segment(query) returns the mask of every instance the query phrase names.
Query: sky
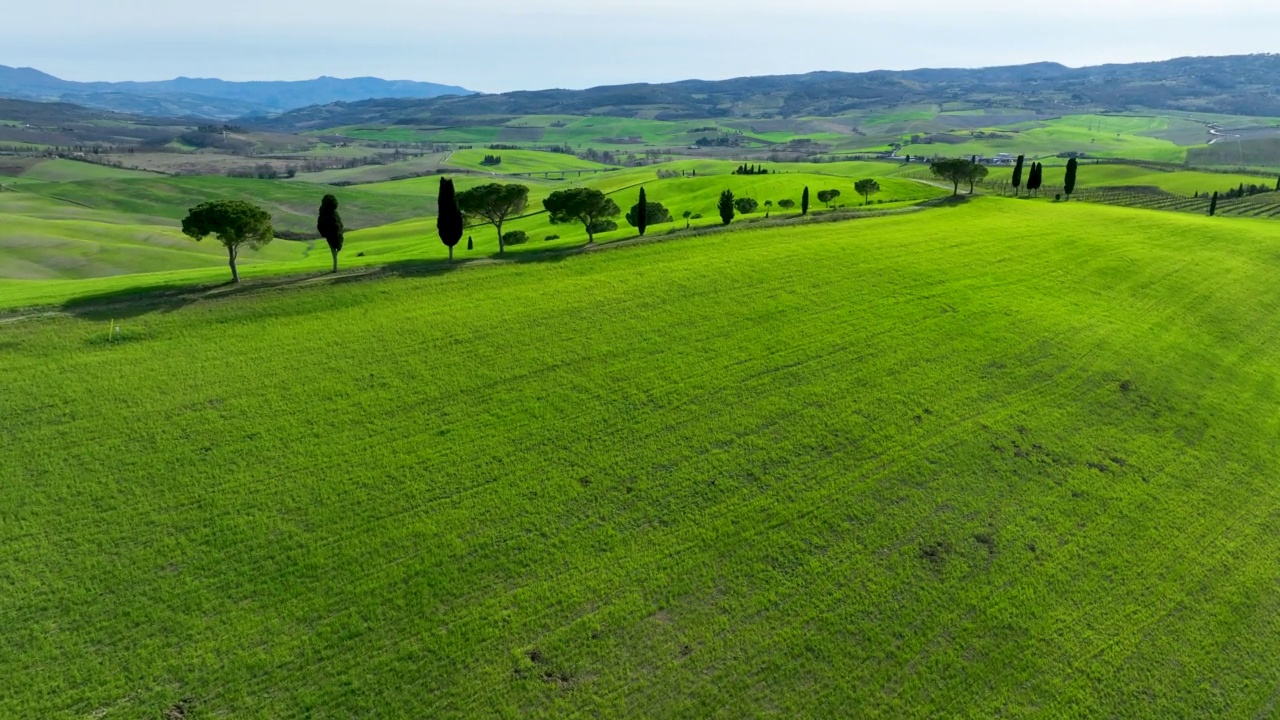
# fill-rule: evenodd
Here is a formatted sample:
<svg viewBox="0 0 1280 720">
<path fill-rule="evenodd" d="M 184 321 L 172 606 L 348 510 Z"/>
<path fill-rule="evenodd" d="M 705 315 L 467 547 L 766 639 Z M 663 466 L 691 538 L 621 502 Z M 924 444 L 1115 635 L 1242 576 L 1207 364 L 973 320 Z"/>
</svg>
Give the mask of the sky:
<svg viewBox="0 0 1280 720">
<path fill-rule="evenodd" d="M 798 73 L 820 70 L 856 71 L 929 67 L 972 67 L 1054 61 L 1073 66 L 1166 59 L 1180 56 L 1280 52 L 1280 4 L 1269 0 L 905 0 L 872 3 L 843 0 L 529 0 L 229 0 L 199 4 L 167 0 L 64 0 L 5 3 L 6 38 L 0 46 L 0 65 L 33 67 L 72 81 L 161 80 L 179 76 L 250 80 L 298 80 L 322 76 L 373 76 L 445 83 L 485 92 Z"/>
</svg>

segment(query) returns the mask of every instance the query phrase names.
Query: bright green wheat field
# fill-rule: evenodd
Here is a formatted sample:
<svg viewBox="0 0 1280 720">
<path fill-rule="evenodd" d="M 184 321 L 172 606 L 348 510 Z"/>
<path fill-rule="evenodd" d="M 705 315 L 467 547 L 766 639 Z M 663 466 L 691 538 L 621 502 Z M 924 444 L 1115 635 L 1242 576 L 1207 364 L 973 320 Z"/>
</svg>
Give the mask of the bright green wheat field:
<svg viewBox="0 0 1280 720">
<path fill-rule="evenodd" d="M 192 304 L 140 304 L 0 324 L 0 410 L 6 438 L 0 449 L 0 718 L 156 718 L 180 703 L 189 718 L 518 717 L 974 717 L 1258 718 L 1280 713 L 1280 386 L 1280 224 L 1087 205 L 981 198 L 957 207 L 801 227 L 756 229 L 409 277 L 308 284 Z M 108 315 L 123 328 L 119 341 L 107 342 Z"/>
</svg>

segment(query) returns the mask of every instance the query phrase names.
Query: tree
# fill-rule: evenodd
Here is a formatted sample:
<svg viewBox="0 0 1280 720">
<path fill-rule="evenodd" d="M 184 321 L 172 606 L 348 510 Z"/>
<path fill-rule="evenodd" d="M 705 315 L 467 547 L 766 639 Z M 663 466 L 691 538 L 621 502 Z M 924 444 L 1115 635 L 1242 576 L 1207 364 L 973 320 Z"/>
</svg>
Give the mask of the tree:
<svg viewBox="0 0 1280 720">
<path fill-rule="evenodd" d="M 976 183 L 986 178 L 989 174 L 989 169 L 983 165 L 973 163 L 971 166 L 971 171 L 968 179 L 969 183 L 969 193 L 971 196 L 974 192 L 974 187 Z"/>
<path fill-rule="evenodd" d="M 778 202 L 779 207 L 785 210 L 789 210 L 795 207 L 796 204 L 794 200 L 785 199 Z"/>
<path fill-rule="evenodd" d="M 453 262 L 454 248 L 460 241 L 465 228 L 465 221 L 457 203 L 455 186 L 451 179 L 441 178 L 439 191 L 437 224 L 438 234 L 443 244 L 449 249 L 449 261 Z"/>
<path fill-rule="evenodd" d="M 233 284 L 240 282 L 236 263 L 241 246 L 256 250 L 270 243 L 274 236 L 271 215 L 264 210 L 248 202 L 236 200 L 205 202 L 192 209 L 182 223 L 182 232 L 198 242 L 213 234 L 228 251 Z"/>
<path fill-rule="evenodd" d="M 1038 163 L 1033 163 L 1031 167 L 1026 187 L 1029 192 L 1034 191 L 1039 191 L 1042 185 L 1043 178 L 1042 165 Z"/>
<path fill-rule="evenodd" d="M 808 214 L 810 206 L 810 191 L 808 185 L 803 190 L 801 202 L 801 212 L 802 216 L 806 216 Z"/>
<path fill-rule="evenodd" d="M 735 199 L 734 206 L 738 213 L 745 215 L 754 213 L 758 209 L 759 205 L 755 199 L 744 197 Z"/>
<path fill-rule="evenodd" d="M 1216 190 L 1212 196 L 1209 211 L 1209 216 L 1214 217 L 1217 211 L 1219 198 L 1219 194 Z"/>
<path fill-rule="evenodd" d="M 343 248 L 345 236 L 345 229 L 340 215 L 338 211 L 339 202 L 333 194 L 327 194 L 322 198 L 317 221 L 317 231 L 326 241 L 331 251 L 334 273 L 338 271 L 338 255 Z"/>
<path fill-rule="evenodd" d="M 1076 187 L 1078 172 L 1078 162 L 1076 158 L 1072 157 L 1067 164 L 1064 181 L 1064 193 L 1069 201 Z"/>
<path fill-rule="evenodd" d="M 1012 186 L 1015 191 L 1015 196 L 1019 195 L 1019 190 L 1022 184 L 1024 169 L 1025 155 L 1019 155 L 1016 162 L 1012 177 Z"/>
<path fill-rule="evenodd" d="M 876 180 L 872 179 L 864 179 L 855 183 L 855 191 L 860 195 L 864 197 L 864 205 L 868 205 L 870 196 L 880 192 L 881 188 Z"/>
<path fill-rule="evenodd" d="M 934 176 L 940 179 L 953 183 L 953 197 L 958 196 L 960 184 L 969 180 L 973 176 L 975 165 L 968 160 L 960 158 L 954 159 L 937 160 L 931 163 L 930 169 Z"/>
<path fill-rule="evenodd" d="M 842 193 L 838 190 L 830 189 L 832 190 L 822 190 L 817 193 L 818 200 L 826 205 L 830 209 L 832 204 Z"/>
<path fill-rule="evenodd" d="M 731 223 L 735 215 L 735 200 L 734 195 L 731 190 L 726 190 L 721 193 L 718 205 L 718 210 L 723 224 L 727 226 Z"/>
<path fill-rule="evenodd" d="M 634 210 L 635 221 L 634 225 L 637 229 L 640 236 L 645 234 L 648 222 L 648 210 L 646 193 L 642 186 L 639 193 L 639 199 L 637 205 Z"/>
<path fill-rule="evenodd" d="M 552 224 L 579 222 L 583 224 L 589 236 L 588 243 L 593 243 L 596 230 L 600 225 L 600 221 L 616 217 L 621 213 L 616 203 L 599 190 L 584 188 L 554 191 L 543 203 Z"/>
<path fill-rule="evenodd" d="M 673 222 L 671 214 L 661 203 L 645 201 L 643 213 L 641 203 L 634 204 L 626 215 L 627 222 L 633 227 L 638 228 Z"/>
<path fill-rule="evenodd" d="M 457 205 L 464 215 L 483 219 L 495 226 L 499 239 L 500 255 L 505 254 L 505 243 L 503 239 L 502 227 L 504 222 L 511 217 L 520 214 L 527 206 L 529 190 L 527 186 L 511 184 L 487 184 L 466 191 L 457 195 Z"/>
<path fill-rule="evenodd" d="M 687 210 L 682 213 L 682 217 L 686 220 L 686 230 L 690 227 L 691 222 L 690 219 L 693 214 L 691 210 Z"/>
</svg>

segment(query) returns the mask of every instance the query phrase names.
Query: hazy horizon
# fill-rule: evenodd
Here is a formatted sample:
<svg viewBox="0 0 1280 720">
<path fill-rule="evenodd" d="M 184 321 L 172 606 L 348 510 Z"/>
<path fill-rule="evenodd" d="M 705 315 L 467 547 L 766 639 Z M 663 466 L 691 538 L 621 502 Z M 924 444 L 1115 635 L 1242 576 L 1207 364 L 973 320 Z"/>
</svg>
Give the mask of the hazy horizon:
<svg viewBox="0 0 1280 720">
<path fill-rule="evenodd" d="M 120 0 L 109 5 L 74 0 L 71 7 L 23 6 L 9 10 L 8 18 L 23 31 L 0 48 L 0 64 L 34 68 L 71 81 L 165 80 L 180 76 L 246 80 L 303 80 L 324 76 L 426 81 L 493 92 L 830 71 L 900 70 L 927 67 L 979 67 L 1055 61 L 1072 67 L 1162 60 L 1186 56 L 1250 54 L 1278 50 L 1273 30 L 1280 8 L 1251 0 L 1228 0 L 1213 7 L 1189 1 L 1083 0 L 1065 7 L 1012 8 L 992 0 L 975 0 L 962 7 L 934 0 L 905 0 L 891 8 L 862 8 L 828 0 L 797 0 L 785 8 L 753 0 L 705 0 L 693 8 L 674 0 L 652 0 L 645 9 L 605 7 L 580 0 L 549 0 L 536 7 L 497 0 L 474 0 L 465 6 L 433 10 L 411 0 L 366 0 L 359 15 L 349 16 L 330 0 L 226 0 L 219 15 L 199 18 L 208 40 L 192 39 L 190 16 L 173 13 L 164 0 Z M 241 30 L 245 16 L 258 19 L 250 31 Z"/>
</svg>

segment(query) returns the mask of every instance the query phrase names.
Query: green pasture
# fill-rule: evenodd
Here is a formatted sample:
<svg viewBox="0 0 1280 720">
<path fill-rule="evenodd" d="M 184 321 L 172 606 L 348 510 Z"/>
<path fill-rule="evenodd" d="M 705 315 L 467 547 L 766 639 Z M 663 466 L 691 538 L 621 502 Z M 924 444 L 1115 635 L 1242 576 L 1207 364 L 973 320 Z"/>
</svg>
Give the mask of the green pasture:
<svg viewBox="0 0 1280 720">
<path fill-rule="evenodd" d="M 1280 504 L 1276 367 L 1280 367 L 1279 223 L 982 197 L 961 206 L 857 221 L 736 232 L 572 256 L 356 282 L 312 283 L 192 303 L 180 297 L 126 306 L 69 305 L 66 314 L 0 325 L 0 416 L 6 419 L 0 490 L 1 717 L 816 717 L 1256 717 L 1269 715 L 1280 680 Z"/>
<path fill-rule="evenodd" d="M 449 167 L 494 174 L 510 174 L 576 171 L 607 171 L 614 167 L 582 159 L 570 154 L 521 150 L 494 150 L 472 149 L 456 151 L 449 156 L 447 163 Z M 486 166 L 481 163 L 487 155 L 495 155 L 501 157 L 502 163 L 496 166 Z"/>
<path fill-rule="evenodd" d="M 1082 160 L 1078 170 L 1077 187 L 1153 187 L 1178 195 L 1211 194 L 1215 191 L 1223 192 L 1237 187 L 1241 184 L 1250 185 L 1258 184 L 1274 187 L 1277 179 L 1252 175 L 1184 170 L 1164 172 L 1136 166 L 1113 164 L 1093 164 Z M 1046 189 L 1060 189 L 1064 181 L 1065 165 L 1046 165 L 1044 169 L 1044 184 Z M 991 167 L 988 182 L 1008 181 L 1012 178 L 1012 167 Z"/>
</svg>

